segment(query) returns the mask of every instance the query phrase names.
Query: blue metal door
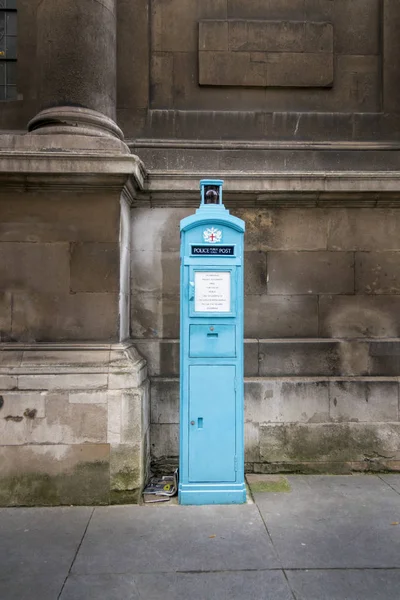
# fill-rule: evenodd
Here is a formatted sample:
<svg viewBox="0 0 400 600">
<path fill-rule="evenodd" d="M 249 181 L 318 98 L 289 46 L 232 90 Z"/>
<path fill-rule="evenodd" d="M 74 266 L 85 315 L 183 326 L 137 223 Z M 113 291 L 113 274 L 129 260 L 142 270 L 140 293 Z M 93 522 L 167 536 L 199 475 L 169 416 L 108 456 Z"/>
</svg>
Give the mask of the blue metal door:
<svg viewBox="0 0 400 600">
<path fill-rule="evenodd" d="M 236 478 L 236 453 L 235 408 L 236 404 L 235 365 L 190 365 L 189 371 L 189 482 L 234 482 Z"/>
</svg>

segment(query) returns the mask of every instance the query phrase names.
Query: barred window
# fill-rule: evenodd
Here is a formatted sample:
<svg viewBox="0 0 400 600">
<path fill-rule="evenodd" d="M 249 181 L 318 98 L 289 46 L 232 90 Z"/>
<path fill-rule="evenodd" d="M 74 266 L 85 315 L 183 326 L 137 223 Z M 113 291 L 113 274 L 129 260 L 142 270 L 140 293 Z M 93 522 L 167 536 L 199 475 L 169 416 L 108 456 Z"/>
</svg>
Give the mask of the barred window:
<svg viewBox="0 0 400 600">
<path fill-rule="evenodd" d="M 16 78 L 17 44 L 17 0 L 0 0 L 0 101 L 17 99 Z"/>
</svg>

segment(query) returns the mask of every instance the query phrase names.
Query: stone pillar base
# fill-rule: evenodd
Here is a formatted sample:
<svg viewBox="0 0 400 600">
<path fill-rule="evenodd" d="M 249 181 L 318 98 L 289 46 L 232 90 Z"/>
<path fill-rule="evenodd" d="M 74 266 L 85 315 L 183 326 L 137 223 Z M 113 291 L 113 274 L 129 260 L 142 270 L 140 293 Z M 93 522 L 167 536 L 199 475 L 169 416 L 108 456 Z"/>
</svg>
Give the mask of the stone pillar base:
<svg viewBox="0 0 400 600">
<path fill-rule="evenodd" d="M 28 130 L 36 134 L 47 135 L 67 134 L 70 135 L 82 135 L 114 137 L 122 141 L 124 137 L 121 130 L 112 119 L 96 111 L 81 107 L 65 106 L 58 106 L 45 109 L 38 113 L 28 124 Z"/>
<path fill-rule="evenodd" d="M 1 344 L 2 358 L 0 374 L 0 506 L 94 504 L 137 502 L 147 477 L 149 461 L 149 392 L 146 363 L 133 346 L 128 344 L 37 344 L 33 345 Z"/>
</svg>

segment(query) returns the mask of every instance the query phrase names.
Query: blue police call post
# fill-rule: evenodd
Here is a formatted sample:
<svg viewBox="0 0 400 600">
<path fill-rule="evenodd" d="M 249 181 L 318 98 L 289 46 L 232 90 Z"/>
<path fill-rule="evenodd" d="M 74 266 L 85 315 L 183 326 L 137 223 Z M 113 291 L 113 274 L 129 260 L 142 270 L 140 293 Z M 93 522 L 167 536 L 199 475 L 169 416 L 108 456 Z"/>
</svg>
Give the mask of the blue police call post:
<svg viewBox="0 0 400 600">
<path fill-rule="evenodd" d="M 231 215 L 222 202 L 222 180 L 200 180 L 201 203 L 195 214 L 181 220 L 180 347 L 180 445 L 179 500 L 180 504 L 232 504 L 246 502 L 246 490 L 244 480 L 244 402 L 243 379 L 243 249 L 245 222 Z"/>
</svg>

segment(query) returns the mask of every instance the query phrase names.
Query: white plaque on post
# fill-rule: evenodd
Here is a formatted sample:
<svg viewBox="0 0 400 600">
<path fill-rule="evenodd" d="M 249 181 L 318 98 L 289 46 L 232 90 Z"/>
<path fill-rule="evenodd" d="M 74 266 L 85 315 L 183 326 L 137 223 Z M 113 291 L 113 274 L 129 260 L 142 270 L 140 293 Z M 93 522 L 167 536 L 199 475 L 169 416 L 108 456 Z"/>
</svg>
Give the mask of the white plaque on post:
<svg viewBox="0 0 400 600">
<path fill-rule="evenodd" d="M 195 312 L 211 312 L 215 313 L 222 312 L 231 312 L 231 273 L 222 271 L 195 271 Z"/>
</svg>

